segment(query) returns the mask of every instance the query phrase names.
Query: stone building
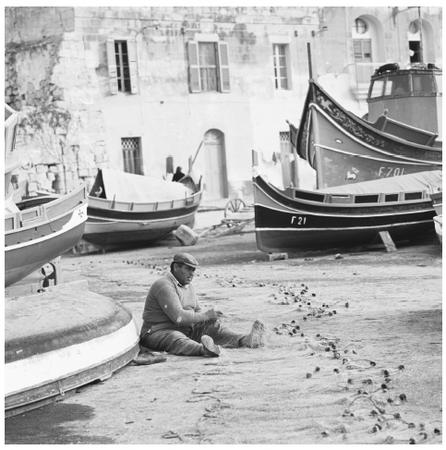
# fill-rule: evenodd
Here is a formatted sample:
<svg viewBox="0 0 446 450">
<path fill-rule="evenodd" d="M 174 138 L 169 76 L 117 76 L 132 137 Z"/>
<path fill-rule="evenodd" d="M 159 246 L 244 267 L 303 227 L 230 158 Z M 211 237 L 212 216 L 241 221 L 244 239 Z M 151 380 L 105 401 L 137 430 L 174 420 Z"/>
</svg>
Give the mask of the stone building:
<svg viewBox="0 0 446 450">
<path fill-rule="evenodd" d="M 276 155 L 289 156 L 288 120 L 298 126 L 308 83 L 310 54 L 312 75 L 341 103 L 358 114 L 366 112 L 365 101 L 370 75 L 377 66 L 391 61 L 404 65 L 421 60 L 442 66 L 442 26 L 441 7 L 189 7 L 174 7 L 6 7 L 6 72 L 5 95 L 7 103 L 21 113 L 15 148 L 25 159 L 19 176 L 43 188 L 69 191 L 81 178 L 91 185 L 98 168 L 107 167 L 158 177 L 170 177 L 177 165 L 187 171 L 191 163 L 194 174 L 203 176 L 207 199 L 234 196 L 236 192 L 250 193 L 251 150 L 256 149 L 268 162 Z M 311 187 L 311 175 L 303 163 L 298 163 L 303 187 Z"/>
</svg>

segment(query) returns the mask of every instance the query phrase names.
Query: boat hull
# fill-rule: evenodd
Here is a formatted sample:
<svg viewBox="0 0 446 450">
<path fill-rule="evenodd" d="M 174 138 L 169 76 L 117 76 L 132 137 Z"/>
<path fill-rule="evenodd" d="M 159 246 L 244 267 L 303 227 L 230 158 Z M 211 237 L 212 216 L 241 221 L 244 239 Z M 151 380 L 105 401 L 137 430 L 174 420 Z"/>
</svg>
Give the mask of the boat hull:
<svg viewBox="0 0 446 450">
<path fill-rule="evenodd" d="M 14 303 L 6 299 L 5 346 L 5 364 L 4 368 L 5 392 L 5 417 L 16 415 L 49 403 L 63 396 L 65 392 L 98 379 L 103 380 L 133 359 L 138 352 L 138 331 L 130 313 L 124 308 L 109 298 L 89 292 L 87 283 L 81 281 L 57 286 L 42 294 L 14 298 Z M 31 317 L 39 319 L 29 321 Z M 88 310 L 88 316 L 83 312 Z"/>
<path fill-rule="evenodd" d="M 84 231 L 87 214 L 86 194 L 84 188 L 67 198 L 47 203 L 43 206 L 26 209 L 20 212 L 18 217 L 14 214 L 5 218 L 5 285 L 8 286 L 22 279 L 43 265 L 75 246 L 80 239 Z M 14 227 L 17 222 L 25 226 Z"/>
<path fill-rule="evenodd" d="M 200 203 L 202 194 L 201 187 L 201 179 L 197 185 L 190 176 L 185 176 L 180 183 L 164 181 L 138 175 L 103 169 L 98 171 L 94 185 L 88 198 L 88 218 L 82 239 L 105 250 L 127 246 L 143 246 L 158 241 L 166 236 L 181 225 L 193 226 L 195 215 Z"/>
<path fill-rule="evenodd" d="M 180 213 L 171 210 L 170 217 L 158 218 L 147 214 L 145 220 L 129 219 L 114 219 L 102 220 L 98 218 L 98 212 L 89 210 L 89 217 L 86 224 L 83 239 L 93 244 L 103 247 L 108 247 L 119 246 L 129 244 L 139 244 L 152 243 L 163 238 L 181 225 L 194 226 L 195 215 L 198 205 L 191 211 L 187 212 L 181 211 Z"/>
<path fill-rule="evenodd" d="M 302 198 L 290 198 L 264 181 L 260 176 L 254 180 L 255 218 L 256 239 L 258 248 L 265 252 L 294 251 L 304 249 L 318 249 L 343 246 L 349 246 L 353 244 L 367 243 L 375 239 L 380 231 L 388 231 L 395 241 L 416 239 L 434 230 L 433 219 L 435 214 L 430 197 L 423 197 L 417 200 L 400 201 L 374 204 L 340 203 L 327 204 L 324 200 L 326 194 L 295 190 L 296 195 Z"/>
<path fill-rule="evenodd" d="M 307 160 L 317 173 L 317 188 L 322 188 L 360 182 L 374 179 L 390 177 L 430 170 L 437 170 L 442 168 L 442 148 L 418 144 L 381 131 L 375 128 L 370 124 L 351 113 L 346 111 L 315 83 L 311 81 L 304 108 L 300 129 L 292 141 L 301 157 Z"/>
</svg>

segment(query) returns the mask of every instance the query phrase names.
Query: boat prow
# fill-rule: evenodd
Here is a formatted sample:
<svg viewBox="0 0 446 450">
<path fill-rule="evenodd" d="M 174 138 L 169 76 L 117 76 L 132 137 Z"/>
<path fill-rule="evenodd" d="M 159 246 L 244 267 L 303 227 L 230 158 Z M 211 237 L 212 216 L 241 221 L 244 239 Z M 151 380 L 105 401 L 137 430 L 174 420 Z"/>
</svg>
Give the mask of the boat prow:
<svg viewBox="0 0 446 450">
<path fill-rule="evenodd" d="M 412 125 L 405 124 L 395 119 L 385 118 L 372 124 L 347 111 L 315 82 L 311 79 L 298 131 L 290 124 L 291 141 L 300 157 L 306 160 L 317 173 L 317 187 L 322 188 L 408 174 L 430 170 L 442 170 L 442 145 L 434 140 L 435 133 L 421 130 Z"/>
<path fill-rule="evenodd" d="M 17 204 L 14 210 L 13 203 L 5 216 L 5 285 L 8 286 L 20 280 L 48 262 L 72 248 L 80 239 L 84 231 L 85 223 L 87 219 L 87 193 L 84 185 L 68 194 L 61 196 L 40 196 Z"/>
</svg>

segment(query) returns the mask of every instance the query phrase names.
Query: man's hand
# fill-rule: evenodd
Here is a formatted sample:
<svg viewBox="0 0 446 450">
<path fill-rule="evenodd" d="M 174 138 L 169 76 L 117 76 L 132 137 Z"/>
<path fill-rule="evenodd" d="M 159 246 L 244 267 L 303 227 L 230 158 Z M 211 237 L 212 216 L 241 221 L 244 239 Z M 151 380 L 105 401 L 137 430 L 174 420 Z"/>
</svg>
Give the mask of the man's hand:
<svg viewBox="0 0 446 450">
<path fill-rule="evenodd" d="M 215 311 L 213 308 L 208 310 L 204 313 L 206 314 L 208 320 L 216 320 L 220 317 L 223 316 L 223 313 L 219 311 Z"/>
</svg>

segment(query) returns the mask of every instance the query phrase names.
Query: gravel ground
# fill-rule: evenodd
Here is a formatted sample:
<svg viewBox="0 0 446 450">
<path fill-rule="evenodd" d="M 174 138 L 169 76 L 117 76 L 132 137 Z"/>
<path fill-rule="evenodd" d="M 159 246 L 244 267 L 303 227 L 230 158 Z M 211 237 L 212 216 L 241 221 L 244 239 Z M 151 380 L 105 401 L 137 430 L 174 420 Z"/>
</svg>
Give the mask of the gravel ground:
<svg viewBox="0 0 446 450">
<path fill-rule="evenodd" d="M 146 293 L 152 282 L 165 272 L 174 252 L 187 250 L 202 262 L 194 282 L 202 304 L 224 311 L 223 321 L 237 331 L 248 331 L 254 319 L 264 320 L 268 331 L 266 347 L 261 349 L 225 349 L 220 358 L 182 357 L 168 355 L 166 362 L 149 366 L 126 366 L 104 382 L 90 384 L 66 396 L 63 401 L 5 420 L 5 439 L 8 444 L 344 444 L 421 443 L 440 444 L 442 440 L 442 268 L 441 246 L 434 240 L 418 245 L 402 247 L 396 252 L 387 253 L 381 248 L 308 252 L 286 260 L 269 261 L 256 247 L 254 233 L 216 235 L 201 239 L 195 247 L 182 248 L 170 239 L 160 246 L 102 254 L 62 257 L 65 279 L 86 278 L 91 291 L 111 297 L 129 308 L 139 326 Z"/>
</svg>

